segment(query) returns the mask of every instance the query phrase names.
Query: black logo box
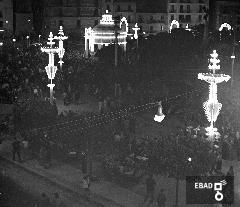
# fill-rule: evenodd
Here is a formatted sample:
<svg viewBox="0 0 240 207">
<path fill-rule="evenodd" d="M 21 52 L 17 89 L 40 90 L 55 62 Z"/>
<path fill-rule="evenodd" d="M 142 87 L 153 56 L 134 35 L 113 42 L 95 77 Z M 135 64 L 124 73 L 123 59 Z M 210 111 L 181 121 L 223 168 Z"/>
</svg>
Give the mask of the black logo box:
<svg viewBox="0 0 240 207">
<path fill-rule="evenodd" d="M 186 179 L 186 204 L 233 204 L 234 200 L 234 177 L 232 176 L 187 176 Z M 216 201 L 215 196 L 216 192 L 217 193 L 214 189 L 214 183 L 218 183 L 224 180 L 225 180 L 227 184 L 226 185 L 222 185 L 222 191 L 220 191 L 223 195 L 223 200 L 221 201 Z M 201 189 L 196 189 L 195 187 L 195 183 L 211 183 L 213 184 L 213 188 L 209 189 L 205 188 Z"/>
</svg>

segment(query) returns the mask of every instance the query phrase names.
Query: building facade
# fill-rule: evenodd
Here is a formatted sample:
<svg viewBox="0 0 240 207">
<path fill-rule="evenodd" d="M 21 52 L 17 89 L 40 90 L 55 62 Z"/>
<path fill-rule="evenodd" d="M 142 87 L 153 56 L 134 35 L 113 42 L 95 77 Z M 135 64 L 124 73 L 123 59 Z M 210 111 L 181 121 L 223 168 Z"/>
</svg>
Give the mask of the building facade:
<svg viewBox="0 0 240 207">
<path fill-rule="evenodd" d="M 179 27 L 186 28 L 187 24 L 189 27 L 194 26 L 200 24 L 205 24 L 204 17 L 206 14 L 206 10 L 210 9 L 209 8 L 209 0 L 168 0 L 168 24 L 170 28 L 171 22 L 176 19 L 179 23 Z"/>
<path fill-rule="evenodd" d="M 216 0 L 215 3 L 214 7 L 215 9 L 214 14 L 212 18 L 212 22 L 216 29 L 218 30 L 223 23 L 227 23 L 231 25 L 233 27 L 239 27 L 240 25 L 240 1 L 238 0 Z"/>
<path fill-rule="evenodd" d="M 80 34 L 84 35 L 84 30 L 86 27 L 93 26 L 97 24 L 100 18 L 99 14 L 98 1 L 96 0 L 48 0 L 45 10 L 45 30 L 50 31 L 56 32 L 59 28 L 59 26 L 63 26 L 65 31 L 71 36 L 72 35 L 81 33 Z"/>
<path fill-rule="evenodd" d="M 13 2 L 9 0 L 1 0 L 0 3 L 0 35 L 3 36 L 8 36 L 12 34 L 13 30 Z"/>
</svg>

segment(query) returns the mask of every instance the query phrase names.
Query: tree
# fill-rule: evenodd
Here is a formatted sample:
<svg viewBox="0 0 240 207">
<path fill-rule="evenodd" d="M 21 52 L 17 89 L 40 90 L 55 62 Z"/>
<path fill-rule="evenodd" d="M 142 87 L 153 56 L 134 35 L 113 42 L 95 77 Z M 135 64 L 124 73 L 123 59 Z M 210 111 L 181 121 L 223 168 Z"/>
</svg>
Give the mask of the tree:
<svg viewBox="0 0 240 207">
<path fill-rule="evenodd" d="M 193 138 L 182 133 L 168 138 L 160 141 L 158 145 L 153 146 L 153 150 L 150 150 L 151 153 L 148 156 L 150 157 L 149 162 L 149 169 L 155 173 L 160 174 L 167 175 L 176 179 L 176 206 L 178 202 L 178 194 L 179 180 L 182 180 L 186 178 L 186 176 L 197 175 L 205 175 L 212 168 L 213 162 L 215 158 L 211 150 L 210 143 L 202 138 L 198 137 L 197 138 Z"/>
</svg>

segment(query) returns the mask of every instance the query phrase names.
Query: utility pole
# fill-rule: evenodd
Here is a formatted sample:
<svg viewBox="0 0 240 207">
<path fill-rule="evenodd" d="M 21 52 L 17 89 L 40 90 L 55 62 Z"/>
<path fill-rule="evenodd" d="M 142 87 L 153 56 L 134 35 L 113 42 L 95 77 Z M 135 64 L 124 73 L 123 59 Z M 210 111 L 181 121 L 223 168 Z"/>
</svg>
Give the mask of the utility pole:
<svg viewBox="0 0 240 207">
<path fill-rule="evenodd" d="M 117 91 L 119 86 L 118 79 L 118 73 L 117 69 L 118 63 L 118 27 L 116 21 L 115 22 L 115 28 L 114 26 L 115 32 L 115 56 L 114 67 L 115 65 L 114 71 L 115 81 L 114 88 L 114 92 L 116 98 L 117 96 Z"/>
</svg>

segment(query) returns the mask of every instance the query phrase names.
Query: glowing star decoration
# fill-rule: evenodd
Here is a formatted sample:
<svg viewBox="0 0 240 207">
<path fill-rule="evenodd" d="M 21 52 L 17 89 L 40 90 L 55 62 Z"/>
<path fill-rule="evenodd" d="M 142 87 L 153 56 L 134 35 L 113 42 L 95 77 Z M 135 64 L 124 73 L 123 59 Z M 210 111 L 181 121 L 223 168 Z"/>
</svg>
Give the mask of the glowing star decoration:
<svg viewBox="0 0 240 207">
<path fill-rule="evenodd" d="M 85 53 L 86 57 L 88 57 L 90 52 L 90 54 L 95 54 L 96 45 L 98 49 L 100 49 L 104 46 L 107 46 L 115 43 L 117 37 L 117 41 L 119 45 L 123 46 L 124 50 L 125 51 L 126 51 L 126 47 L 127 41 L 126 41 L 128 33 L 128 23 L 126 18 L 124 16 L 121 20 L 119 25 L 115 24 L 111 14 L 108 14 L 108 11 L 106 11 L 106 14 L 103 14 L 99 24 L 97 25 L 93 28 L 89 27 L 90 28 L 85 28 Z"/>
<path fill-rule="evenodd" d="M 65 50 L 63 46 L 63 41 L 67 39 L 68 39 L 68 37 L 64 35 L 63 28 L 61 25 L 58 33 L 59 35 L 60 36 L 56 36 L 53 38 L 59 41 L 59 45 L 58 49 L 59 49 L 58 53 L 59 59 L 60 59 L 58 63 L 59 63 L 61 68 L 62 68 L 62 64 L 64 63 L 62 60 L 65 53 Z"/>
<path fill-rule="evenodd" d="M 155 121 L 161 123 L 165 117 L 165 116 L 162 111 L 162 105 L 160 101 L 159 104 L 158 111 L 154 118 Z"/>
<path fill-rule="evenodd" d="M 232 29 L 230 25 L 228 23 L 224 23 L 220 26 L 219 31 L 222 31 L 224 29 L 222 28 L 227 28 L 228 32 L 229 31 Z"/>
<path fill-rule="evenodd" d="M 180 25 L 178 21 L 177 20 L 173 20 L 170 25 L 170 29 L 169 32 L 171 33 L 173 26 L 174 25 L 176 25 L 178 29 Z"/>
<path fill-rule="evenodd" d="M 208 67 L 211 72 L 212 70 L 212 73 L 199 73 L 198 75 L 198 79 L 203 80 L 209 83 L 209 98 L 205 103 L 204 101 L 203 107 L 208 120 L 210 123 L 210 127 L 206 128 L 208 136 L 212 136 L 217 132 L 217 128 L 214 128 L 214 121 L 215 123 L 222 107 L 222 104 L 218 102 L 217 97 L 217 84 L 222 82 L 225 81 L 227 82 L 230 78 L 230 76 L 228 75 L 220 74 L 216 74 L 216 70 L 220 70 L 220 65 L 218 65 L 220 62 L 219 58 L 218 60 L 218 55 L 215 49 L 211 55 L 210 62 Z"/>
<path fill-rule="evenodd" d="M 136 22 L 135 27 L 131 28 L 134 30 L 134 38 L 137 39 L 138 39 L 138 32 L 140 29 L 137 24 Z"/>
<path fill-rule="evenodd" d="M 48 53 L 49 57 L 49 62 L 47 66 L 45 68 L 47 74 L 49 79 L 50 79 L 51 83 L 47 85 L 50 89 L 50 102 L 52 105 L 53 101 L 53 89 L 55 85 L 55 84 L 52 83 L 52 81 L 55 77 L 55 75 L 57 71 L 57 67 L 55 66 L 54 65 L 54 54 L 59 52 L 59 48 L 55 48 L 52 46 L 56 43 L 52 41 L 54 40 L 54 38 L 52 32 L 50 32 L 47 44 L 48 45 L 50 46 L 46 47 L 42 47 L 40 51 Z"/>
</svg>

